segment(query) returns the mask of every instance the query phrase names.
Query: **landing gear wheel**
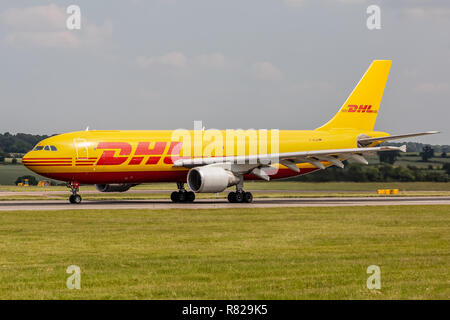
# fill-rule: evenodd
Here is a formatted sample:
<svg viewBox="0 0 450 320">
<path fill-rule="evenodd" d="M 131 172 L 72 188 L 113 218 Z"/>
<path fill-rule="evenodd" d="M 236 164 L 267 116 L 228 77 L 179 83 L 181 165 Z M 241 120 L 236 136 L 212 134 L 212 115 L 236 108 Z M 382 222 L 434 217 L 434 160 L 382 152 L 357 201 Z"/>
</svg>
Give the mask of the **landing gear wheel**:
<svg viewBox="0 0 450 320">
<path fill-rule="evenodd" d="M 179 196 L 179 192 L 177 191 L 175 191 L 171 193 L 171 198 L 172 202 L 176 203 L 180 201 Z"/>
<path fill-rule="evenodd" d="M 188 202 L 192 203 L 195 199 L 195 193 L 191 191 L 187 192 L 186 193 L 186 202 Z"/>
<path fill-rule="evenodd" d="M 171 193 L 171 198 L 172 202 L 177 203 L 190 203 L 194 201 L 195 199 L 195 193 L 191 191 L 187 192 L 184 188 L 184 184 L 182 183 L 177 183 L 179 190 Z"/>
<path fill-rule="evenodd" d="M 228 195 L 228 201 L 231 203 L 241 203 L 245 202 L 246 203 L 250 203 L 253 201 L 253 197 L 251 192 L 238 191 L 236 192 L 230 192 Z"/>
<path fill-rule="evenodd" d="M 188 192 L 184 191 L 178 191 L 178 196 L 179 202 L 186 202 L 186 193 Z"/>
<path fill-rule="evenodd" d="M 76 194 L 74 194 L 69 197 L 69 199 L 70 203 L 74 204 L 78 204 L 81 203 L 82 199 L 80 195 Z"/>
<path fill-rule="evenodd" d="M 235 203 L 236 201 L 236 192 L 230 192 L 228 195 L 228 201 L 231 203 Z"/>
<path fill-rule="evenodd" d="M 236 192 L 235 199 L 237 203 L 242 203 L 244 200 L 244 192 L 241 191 L 239 192 L 240 191 Z"/>
<path fill-rule="evenodd" d="M 252 203 L 253 199 L 252 193 L 250 192 L 245 192 L 244 195 L 244 202 L 248 203 Z"/>
</svg>

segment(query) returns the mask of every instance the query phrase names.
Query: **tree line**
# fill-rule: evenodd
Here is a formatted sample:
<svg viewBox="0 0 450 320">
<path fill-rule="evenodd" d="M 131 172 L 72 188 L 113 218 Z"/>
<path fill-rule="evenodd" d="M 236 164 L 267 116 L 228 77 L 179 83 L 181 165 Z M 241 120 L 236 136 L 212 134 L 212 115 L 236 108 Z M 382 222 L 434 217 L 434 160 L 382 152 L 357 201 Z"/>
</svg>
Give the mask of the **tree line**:
<svg viewBox="0 0 450 320">
<path fill-rule="evenodd" d="M 432 145 L 414 142 L 402 142 L 398 143 L 394 142 L 388 142 L 380 144 L 383 146 L 386 145 L 391 146 L 395 146 L 399 147 L 403 145 L 406 145 L 406 152 L 422 152 L 425 147 L 431 147 L 435 153 L 450 153 L 450 145 Z"/>
<path fill-rule="evenodd" d="M 38 142 L 51 136 L 46 135 L 37 135 L 21 133 L 13 134 L 7 132 L 0 135 L 0 154 L 17 153 L 26 153 L 32 149 Z"/>
<path fill-rule="evenodd" d="M 443 164 L 442 170 L 426 169 L 411 165 L 405 166 L 394 166 L 388 163 L 384 163 L 375 165 L 366 165 L 354 163 L 349 163 L 344 161 L 345 166 L 343 169 L 333 166 L 327 169 L 294 178 L 293 179 L 298 181 L 317 182 L 342 181 L 357 182 L 380 182 L 401 181 L 408 182 L 423 181 L 448 182 L 450 173 L 450 163 Z"/>
</svg>

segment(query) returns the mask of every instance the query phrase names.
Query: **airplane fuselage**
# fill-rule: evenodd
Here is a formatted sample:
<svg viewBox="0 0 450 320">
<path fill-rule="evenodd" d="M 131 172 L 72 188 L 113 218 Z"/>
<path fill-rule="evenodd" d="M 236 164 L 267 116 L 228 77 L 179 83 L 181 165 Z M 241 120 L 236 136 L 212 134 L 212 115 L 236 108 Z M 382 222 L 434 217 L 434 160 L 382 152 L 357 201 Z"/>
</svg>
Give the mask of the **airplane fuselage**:
<svg viewBox="0 0 450 320">
<path fill-rule="evenodd" d="M 171 130 L 89 131 L 72 132 L 51 137 L 42 141 L 31 151 L 24 156 L 23 164 L 40 175 L 57 180 L 87 184 L 127 183 L 133 184 L 149 182 L 185 182 L 188 171 L 186 168 L 174 167 L 174 160 L 188 158 L 230 156 L 293 152 L 299 150 L 318 150 L 358 148 L 357 138 L 361 136 L 379 137 L 388 135 L 382 132 L 338 129 L 330 131 L 306 130 L 282 130 L 278 131 L 244 130 L 225 131 L 221 130 L 204 130 L 200 131 L 186 130 L 180 132 Z M 280 164 L 273 165 L 279 170 L 270 179 L 278 179 L 309 173 L 319 169 L 309 163 L 298 163 L 299 173 L 289 169 Z M 259 178 L 251 174 L 246 174 L 243 179 L 250 180 Z M 327 161 L 321 161 L 325 167 L 331 165 Z M 178 137 L 175 142 L 174 136 Z"/>
</svg>

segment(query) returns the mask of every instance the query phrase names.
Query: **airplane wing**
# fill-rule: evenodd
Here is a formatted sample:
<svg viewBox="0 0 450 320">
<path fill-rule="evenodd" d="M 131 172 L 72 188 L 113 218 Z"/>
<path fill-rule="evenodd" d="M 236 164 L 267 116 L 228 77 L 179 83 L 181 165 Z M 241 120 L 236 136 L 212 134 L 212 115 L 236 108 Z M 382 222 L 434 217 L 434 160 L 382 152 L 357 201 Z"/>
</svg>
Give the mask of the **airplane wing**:
<svg viewBox="0 0 450 320">
<path fill-rule="evenodd" d="M 268 172 L 271 164 L 279 163 L 296 172 L 301 171 L 295 164 L 302 163 L 309 163 L 320 169 L 324 169 L 325 165 L 321 162 L 328 162 L 339 167 L 343 168 L 343 160 L 351 159 L 364 164 L 368 164 L 367 160 L 363 156 L 374 152 L 391 151 L 397 151 L 406 152 L 406 145 L 399 147 L 387 146 L 362 148 L 337 149 L 310 151 L 304 151 L 284 153 L 259 155 L 241 156 L 213 157 L 186 159 L 179 159 L 174 162 L 174 167 L 180 167 L 191 168 L 201 166 L 216 164 L 227 164 L 232 172 L 239 173 L 252 173 L 265 180 L 269 180 Z"/>
<path fill-rule="evenodd" d="M 428 131 L 426 132 L 416 133 L 397 135 L 392 135 L 383 137 L 373 138 L 362 138 L 358 139 L 359 143 L 364 146 L 368 145 L 373 142 L 381 142 L 390 140 L 406 138 L 420 136 L 426 135 L 435 134 L 439 133 L 439 131 Z"/>
</svg>

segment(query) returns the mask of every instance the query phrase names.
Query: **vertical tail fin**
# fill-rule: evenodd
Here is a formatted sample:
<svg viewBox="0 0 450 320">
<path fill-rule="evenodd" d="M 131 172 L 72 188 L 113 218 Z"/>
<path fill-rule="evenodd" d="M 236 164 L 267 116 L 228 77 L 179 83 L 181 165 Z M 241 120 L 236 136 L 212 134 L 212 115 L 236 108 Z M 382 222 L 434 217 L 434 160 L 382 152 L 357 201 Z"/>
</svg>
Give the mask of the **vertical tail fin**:
<svg viewBox="0 0 450 320">
<path fill-rule="evenodd" d="M 387 80 L 392 61 L 390 60 L 374 60 L 362 78 L 339 111 L 331 120 L 316 130 L 348 129 L 373 130 L 376 120 L 384 90 Z"/>
</svg>

